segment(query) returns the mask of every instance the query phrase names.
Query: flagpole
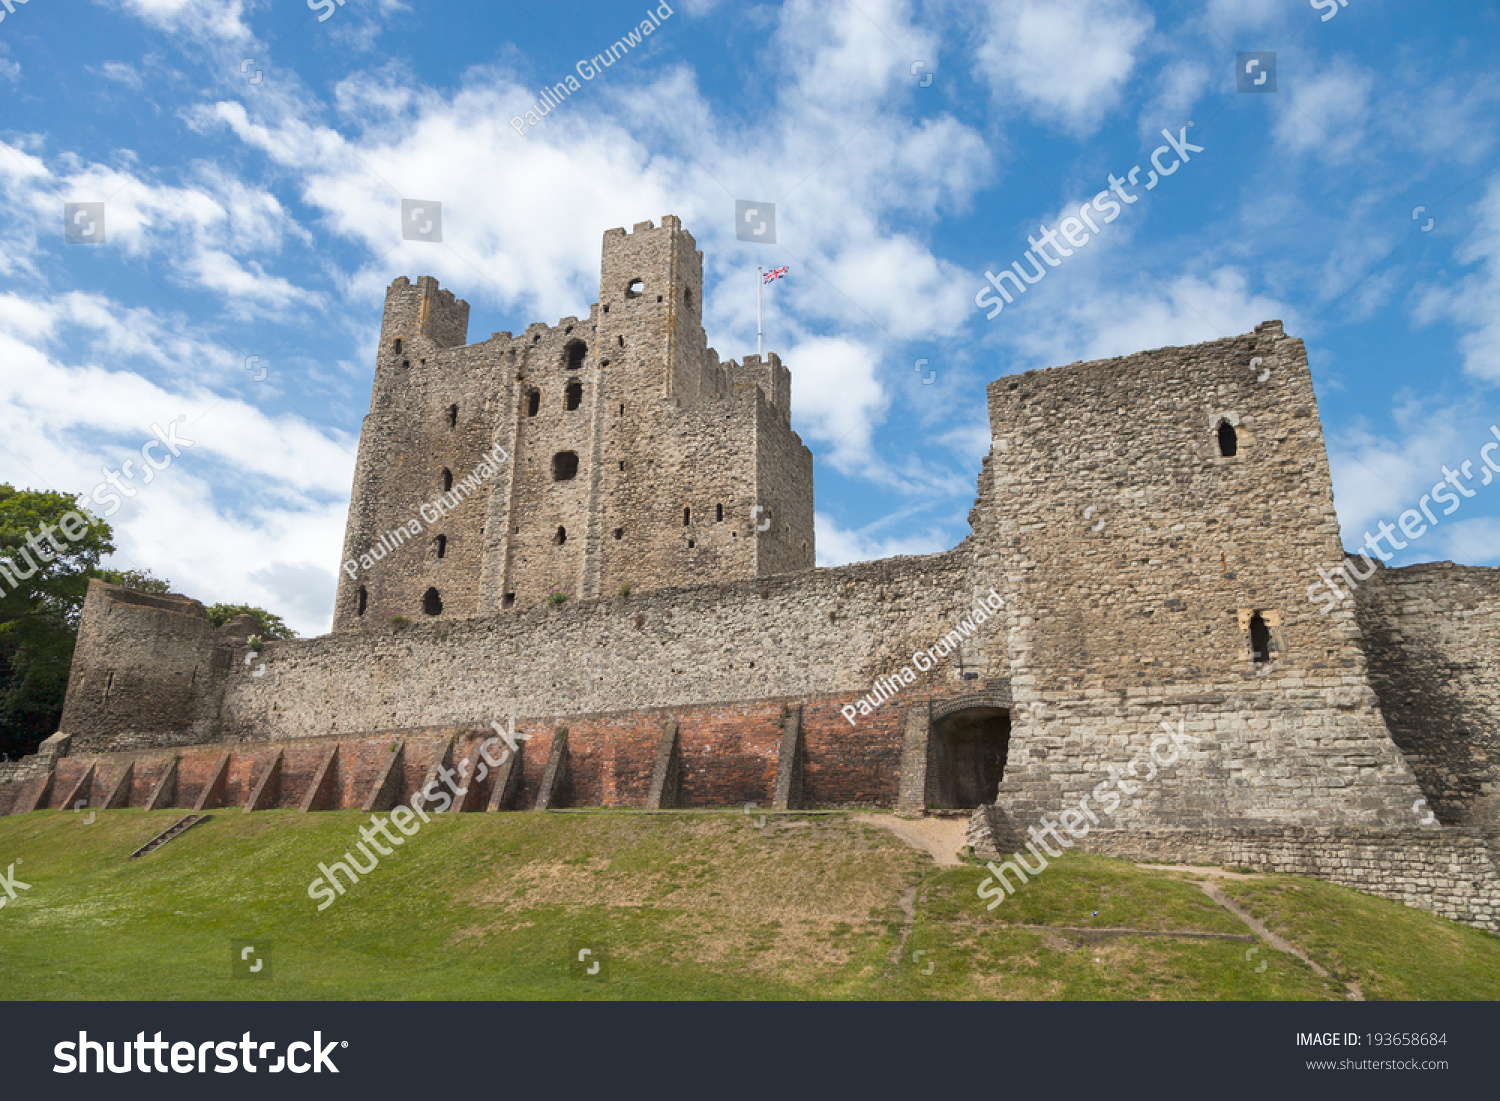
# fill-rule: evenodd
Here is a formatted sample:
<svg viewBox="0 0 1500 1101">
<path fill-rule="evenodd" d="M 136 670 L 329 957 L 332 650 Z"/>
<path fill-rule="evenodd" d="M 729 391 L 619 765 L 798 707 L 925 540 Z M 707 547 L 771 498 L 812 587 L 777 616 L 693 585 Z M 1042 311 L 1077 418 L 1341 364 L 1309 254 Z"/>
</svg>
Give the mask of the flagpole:
<svg viewBox="0 0 1500 1101">
<path fill-rule="evenodd" d="M 764 281 L 763 268 L 758 267 L 757 298 L 757 356 L 761 357 L 763 353 L 763 338 L 762 333 L 763 323 L 762 290 Z"/>
</svg>

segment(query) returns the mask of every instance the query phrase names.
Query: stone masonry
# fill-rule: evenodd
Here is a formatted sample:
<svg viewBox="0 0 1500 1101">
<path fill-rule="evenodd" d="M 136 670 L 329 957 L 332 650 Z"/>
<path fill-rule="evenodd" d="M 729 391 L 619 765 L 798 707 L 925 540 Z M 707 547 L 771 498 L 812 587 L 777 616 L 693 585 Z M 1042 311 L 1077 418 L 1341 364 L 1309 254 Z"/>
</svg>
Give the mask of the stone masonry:
<svg viewBox="0 0 1500 1101">
<path fill-rule="evenodd" d="M 384 629 L 392 618 L 468 617 L 541 604 L 548 599 L 597 597 L 676 584 L 686 577 L 745 578 L 808 569 L 813 564 L 812 457 L 790 426 L 790 374 L 775 355 L 721 364 L 702 327 L 702 255 L 676 217 L 604 234 L 600 294 L 585 320 L 571 317 L 466 345 L 469 307 L 429 277 L 396 280 L 387 292 L 370 412 L 362 433 L 336 602 L 334 631 Z"/>
<path fill-rule="evenodd" d="M 1320 567 L 1343 556 L 1311 373 L 1303 345 L 1272 320 L 1239 337 L 1004 377 L 987 387 L 992 439 L 965 541 L 943 554 L 813 569 L 811 456 L 790 427 L 791 376 L 775 355 L 721 363 L 701 328 L 702 257 L 676 217 L 605 233 L 599 301 L 581 318 L 467 345 L 468 307 L 429 278 L 391 284 L 351 502 L 332 634 L 249 649 L 245 622 L 215 630 L 195 602 L 92 584 L 86 601 L 61 729 L 38 756 L 0 773 L 0 814 L 57 806 L 76 792 L 100 805 L 359 807 L 408 795 L 498 719 L 533 734 L 501 789 L 471 796 L 460 809 L 711 806 L 977 808 L 970 834 L 976 851 L 999 853 L 1026 842 L 1029 827 L 1072 807 L 1098 814 L 1086 847 L 1139 859 L 1230 860 L 1321 876 L 1495 929 L 1496 740 L 1500 725 L 1500 571 L 1439 564 L 1382 571 L 1332 611 L 1307 596 Z M 1100 791 L 1130 775 L 1138 789 L 1119 814 L 1098 802 Z M 1181 749 L 1159 767 L 1148 761 L 1168 731 Z"/>
</svg>

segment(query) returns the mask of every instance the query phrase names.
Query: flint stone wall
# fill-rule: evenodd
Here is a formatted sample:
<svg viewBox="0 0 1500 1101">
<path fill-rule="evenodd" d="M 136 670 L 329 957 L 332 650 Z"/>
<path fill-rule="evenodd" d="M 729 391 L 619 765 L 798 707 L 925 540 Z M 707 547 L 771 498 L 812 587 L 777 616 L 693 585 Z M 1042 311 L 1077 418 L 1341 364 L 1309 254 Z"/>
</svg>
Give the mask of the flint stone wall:
<svg viewBox="0 0 1500 1101">
<path fill-rule="evenodd" d="M 1143 826 L 1320 825 L 1405 826 L 1421 790 L 1386 729 L 1367 679 L 1353 609 L 1322 616 L 1304 591 L 1318 564 L 1341 554 L 1330 478 L 1305 349 L 1273 321 L 1242 337 L 1003 377 L 988 388 L 993 441 L 974 515 L 975 572 L 1003 575 L 1010 616 L 1009 651 L 1015 706 L 1007 770 L 997 798 L 1010 816 L 1028 821 L 1076 804 L 1118 768 L 1145 754 L 1164 720 L 1201 739 L 1145 787 L 1137 823 Z M 1252 660 L 1251 625 L 1258 614 L 1269 628 L 1270 661 Z M 1230 428 L 1234 454 L 1220 444 Z"/>
<path fill-rule="evenodd" d="M 1494 836 L 1481 831 L 1432 827 L 1382 831 L 1338 829 L 1182 830 L 1135 828 L 1120 830 L 1093 830 L 1075 842 L 1078 851 L 1129 860 L 1254 868 L 1258 871 L 1319 878 L 1500 934 L 1500 877 Z M 1010 856 L 1011 847 L 990 842 L 983 826 L 970 830 L 970 845 L 986 860 Z"/>
<path fill-rule="evenodd" d="M 1444 824 L 1500 827 L 1500 569 L 1464 567 L 1443 561 L 1388 570 L 1382 566 L 1354 591 L 1373 685 L 1391 733 L 1419 779 L 1428 804 Z"/>
</svg>

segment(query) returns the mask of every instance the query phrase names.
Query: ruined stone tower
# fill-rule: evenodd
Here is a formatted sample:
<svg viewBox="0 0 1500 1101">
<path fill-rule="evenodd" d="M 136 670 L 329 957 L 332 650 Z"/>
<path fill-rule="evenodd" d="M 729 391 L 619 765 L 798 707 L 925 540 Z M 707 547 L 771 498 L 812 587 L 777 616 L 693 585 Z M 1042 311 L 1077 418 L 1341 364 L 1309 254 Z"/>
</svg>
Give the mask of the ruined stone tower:
<svg viewBox="0 0 1500 1101">
<path fill-rule="evenodd" d="M 584 321 L 571 317 L 466 345 L 469 307 L 428 277 L 396 280 L 387 293 L 371 406 L 362 431 L 334 619 L 335 632 L 386 624 L 391 617 L 473 616 L 546 602 L 554 593 L 583 598 L 675 585 L 698 578 L 737 579 L 808 569 L 814 561 L 811 454 L 790 427 L 790 374 L 775 355 L 720 363 L 702 328 L 702 253 L 674 215 L 649 223 L 604 233 L 599 298 Z"/>
</svg>

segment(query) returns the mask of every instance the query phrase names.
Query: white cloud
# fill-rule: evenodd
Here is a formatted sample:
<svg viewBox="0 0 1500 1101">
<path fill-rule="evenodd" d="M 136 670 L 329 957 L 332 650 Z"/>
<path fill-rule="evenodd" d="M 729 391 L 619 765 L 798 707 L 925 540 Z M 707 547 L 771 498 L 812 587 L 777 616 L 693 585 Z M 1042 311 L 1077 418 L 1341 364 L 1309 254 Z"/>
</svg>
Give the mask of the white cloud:
<svg viewBox="0 0 1500 1101">
<path fill-rule="evenodd" d="M 0 451 L 0 481 L 88 495 L 112 469 L 135 493 L 114 506 L 101 499 L 93 508 L 114 527 L 118 565 L 150 569 L 184 592 L 207 602 L 247 602 L 278 610 L 302 633 L 326 632 L 354 462 L 352 440 L 336 438 L 294 416 L 270 417 L 244 402 L 193 384 L 162 385 L 127 370 L 113 370 L 90 363 L 68 364 L 46 350 L 68 328 L 95 331 L 104 345 L 126 349 L 110 360 L 144 361 L 144 349 L 160 337 L 165 324 L 142 310 L 124 310 L 97 296 L 75 294 L 44 302 L 0 295 L 0 410 L 0 421 L 12 426 Z M 154 437 L 154 424 L 186 441 L 171 465 L 146 481 L 139 450 Z M 326 575 L 325 600 L 319 607 L 313 573 Z M 199 345 L 197 353 L 228 359 L 228 351 Z"/>
<path fill-rule="evenodd" d="M 1500 478 L 1485 486 L 1481 449 L 1498 438 L 1488 428 L 1495 418 L 1476 415 L 1472 405 L 1438 407 L 1411 396 L 1393 410 L 1397 435 L 1380 435 L 1361 425 L 1328 436 L 1327 445 L 1345 547 L 1357 548 L 1381 521 L 1394 525 L 1402 511 L 1419 508 L 1423 495 L 1431 495 L 1434 486 L 1445 478 L 1445 470 L 1455 471 L 1470 497 L 1461 490 L 1450 491 L 1462 502 L 1445 518 L 1444 511 L 1453 505 L 1430 505 L 1440 523 L 1401 554 L 1434 560 L 1443 556 L 1445 549 L 1460 561 L 1488 560 L 1496 555 L 1493 546 L 1476 556 L 1473 551 L 1474 539 L 1489 529 L 1483 525 L 1460 527 L 1477 509 L 1493 508 L 1493 500 L 1500 497 Z M 1462 478 L 1464 463 L 1469 462 L 1470 479 Z"/>
<path fill-rule="evenodd" d="M 1003 109 L 1014 101 L 1036 113 L 1044 121 L 1059 123 L 1079 137 L 1091 134 L 1120 99 L 1123 87 L 1137 65 L 1137 52 L 1145 43 L 1154 23 L 1151 14 L 1133 0 L 990 0 L 976 11 L 982 23 L 973 76 L 990 87 L 995 103 Z"/>
<path fill-rule="evenodd" d="M 1339 163 L 1355 158 L 1366 146 L 1366 123 L 1371 112 L 1375 78 L 1372 72 L 1342 58 L 1338 58 L 1321 73 L 1286 82 L 1286 87 L 1280 89 L 1282 107 L 1275 126 L 1275 137 L 1294 153 L 1311 153 L 1328 163 Z"/>
<path fill-rule="evenodd" d="M 1415 319 L 1423 325 L 1448 318 L 1465 330 L 1459 341 L 1468 374 L 1489 383 L 1500 383 L 1500 313 L 1495 309 L 1500 297 L 1500 195 L 1500 176 L 1491 180 L 1484 197 L 1471 208 L 1472 229 L 1467 239 L 1456 251 L 1461 262 L 1478 265 L 1478 270 L 1459 279 L 1452 285 L 1428 286 L 1417 295 L 1414 311 Z"/>
<path fill-rule="evenodd" d="M 1247 333 L 1262 321 L 1281 318 L 1295 332 L 1295 322 L 1280 303 L 1252 291 L 1245 275 L 1235 267 L 1212 268 L 1203 274 L 1183 274 L 1162 282 L 1136 270 L 1129 282 L 1080 286 L 1075 281 L 1068 294 L 1070 308 L 1063 312 L 1046 310 L 1044 300 L 1029 304 L 1026 325 L 1009 338 L 1033 362 L 1043 366 L 1114 357 L 1167 346 L 1183 346 Z M 1092 273 L 1081 270 L 1071 273 L 1087 284 Z"/>
<path fill-rule="evenodd" d="M 239 41 L 250 37 L 250 32 L 244 21 L 244 0 L 112 0 L 115 4 L 161 31 L 178 34 L 189 34 L 195 37 L 228 41 Z"/>
<path fill-rule="evenodd" d="M 854 562 L 873 561 L 899 555 L 924 555 L 951 549 L 951 542 L 935 529 L 880 538 L 868 534 L 870 529 L 850 530 L 841 528 L 833 518 L 824 513 L 815 513 L 815 537 L 817 566 L 836 566 Z"/>
<path fill-rule="evenodd" d="M 846 338 L 818 337 L 798 341 L 788 352 L 787 362 L 796 364 L 792 377 L 794 417 L 802 433 L 827 445 L 828 460 L 843 473 L 856 474 L 876 460 L 870 444 L 876 423 L 883 416 L 888 400 L 874 373 L 880 356 L 874 348 Z"/>
</svg>

